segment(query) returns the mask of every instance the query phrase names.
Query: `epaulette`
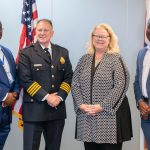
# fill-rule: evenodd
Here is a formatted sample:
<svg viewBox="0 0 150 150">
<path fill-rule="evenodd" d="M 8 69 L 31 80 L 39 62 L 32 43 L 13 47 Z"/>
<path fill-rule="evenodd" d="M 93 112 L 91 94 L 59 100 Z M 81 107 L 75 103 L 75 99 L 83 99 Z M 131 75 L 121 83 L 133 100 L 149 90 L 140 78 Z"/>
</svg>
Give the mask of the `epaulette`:
<svg viewBox="0 0 150 150">
<path fill-rule="evenodd" d="M 61 50 L 64 50 L 69 51 L 67 49 L 59 45 L 55 44 L 56 47 Z"/>
<path fill-rule="evenodd" d="M 25 47 L 27 48 L 34 47 L 34 43 L 31 44 Z"/>
</svg>

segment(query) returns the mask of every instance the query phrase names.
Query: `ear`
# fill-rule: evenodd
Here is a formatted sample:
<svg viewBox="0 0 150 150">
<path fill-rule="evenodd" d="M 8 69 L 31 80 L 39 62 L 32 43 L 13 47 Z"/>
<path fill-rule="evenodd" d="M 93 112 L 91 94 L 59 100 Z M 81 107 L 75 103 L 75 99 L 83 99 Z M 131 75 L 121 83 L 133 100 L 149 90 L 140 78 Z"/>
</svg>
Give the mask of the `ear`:
<svg viewBox="0 0 150 150">
<path fill-rule="evenodd" d="M 51 31 L 51 37 L 53 37 L 54 33 L 54 31 Z"/>
</svg>

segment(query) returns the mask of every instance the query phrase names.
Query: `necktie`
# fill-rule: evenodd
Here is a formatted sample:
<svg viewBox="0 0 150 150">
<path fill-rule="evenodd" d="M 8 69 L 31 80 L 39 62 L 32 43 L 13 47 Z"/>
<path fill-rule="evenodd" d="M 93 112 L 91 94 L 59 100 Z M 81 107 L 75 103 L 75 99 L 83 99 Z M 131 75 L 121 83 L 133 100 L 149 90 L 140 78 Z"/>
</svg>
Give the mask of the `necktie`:
<svg viewBox="0 0 150 150">
<path fill-rule="evenodd" d="M 51 62 L 51 56 L 49 50 L 48 52 L 48 48 L 44 48 L 45 53 L 47 54 Z"/>
</svg>

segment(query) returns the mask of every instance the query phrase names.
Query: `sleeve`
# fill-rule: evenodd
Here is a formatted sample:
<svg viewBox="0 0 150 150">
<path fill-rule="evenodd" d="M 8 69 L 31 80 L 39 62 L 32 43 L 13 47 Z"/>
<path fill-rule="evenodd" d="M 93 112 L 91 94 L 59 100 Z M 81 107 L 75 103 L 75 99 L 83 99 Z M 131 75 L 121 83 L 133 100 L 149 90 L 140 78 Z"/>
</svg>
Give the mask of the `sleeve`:
<svg viewBox="0 0 150 150">
<path fill-rule="evenodd" d="M 80 76 L 84 67 L 84 57 L 80 58 L 80 59 L 75 69 L 73 76 L 71 88 L 72 95 L 73 99 L 75 112 L 77 113 L 78 110 L 80 105 L 83 104 L 83 98 L 81 90 L 80 81 Z"/>
<path fill-rule="evenodd" d="M 139 75 L 140 74 L 139 71 L 140 66 L 139 65 L 139 61 L 141 61 L 140 56 L 139 57 L 140 51 L 137 58 L 136 66 L 137 64 L 136 69 L 136 73 L 134 83 L 133 82 L 134 88 L 134 93 L 137 105 L 138 107 L 138 103 L 142 98 L 143 100 L 143 96 L 140 88 Z"/>
<path fill-rule="evenodd" d="M 63 79 L 60 85 L 60 87 L 57 95 L 62 98 L 63 102 L 65 100 L 69 93 L 71 88 L 71 83 L 73 74 L 72 67 L 69 57 L 68 51 L 66 51 L 66 60 L 65 60 L 66 62 L 66 68 L 64 72 Z M 62 60 L 63 62 L 64 60 L 64 59 Z"/>
<path fill-rule="evenodd" d="M 115 115 L 125 96 L 128 88 L 129 86 L 129 73 L 124 63 L 121 58 L 117 58 L 117 60 L 115 62 L 113 72 L 113 83 L 114 83 L 113 87 L 110 91 L 109 93 L 104 99 L 100 105 L 101 105 L 104 110 L 105 111 L 112 114 L 113 115 Z"/>
<path fill-rule="evenodd" d="M 33 76 L 31 71 L 31 67 L 29 66 L 31 66 L 30 62 L 31 62 L 29 57 L 30 53 L 27 53 L 26 49 L 23 49 L 20 54 L 18 64 L 18 71 L 19 81 L 21 85 L 25 91 L 26 92 L 34 99 L 39 102 L 48 94 L 37 81 L 34 81 L 32 77 Z"/>
</svg>

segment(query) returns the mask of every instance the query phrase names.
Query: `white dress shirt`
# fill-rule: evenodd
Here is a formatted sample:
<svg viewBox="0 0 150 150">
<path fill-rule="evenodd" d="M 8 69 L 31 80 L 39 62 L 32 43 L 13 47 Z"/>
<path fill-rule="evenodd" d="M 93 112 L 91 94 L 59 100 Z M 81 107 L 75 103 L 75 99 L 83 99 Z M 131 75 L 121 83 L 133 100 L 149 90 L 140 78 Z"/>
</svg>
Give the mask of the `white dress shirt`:
<svg viewBox="0 0 150 150">
<path fill-rule="evenodd" d="M 150 70 L 150 48 L 148 45 L 148 49 L 146 53 L 143 61 L 143 65 L 142 78 L 142 92 L 144 97 L 148 97 L 146 85 L 148 77 Z"/>
</svg>

